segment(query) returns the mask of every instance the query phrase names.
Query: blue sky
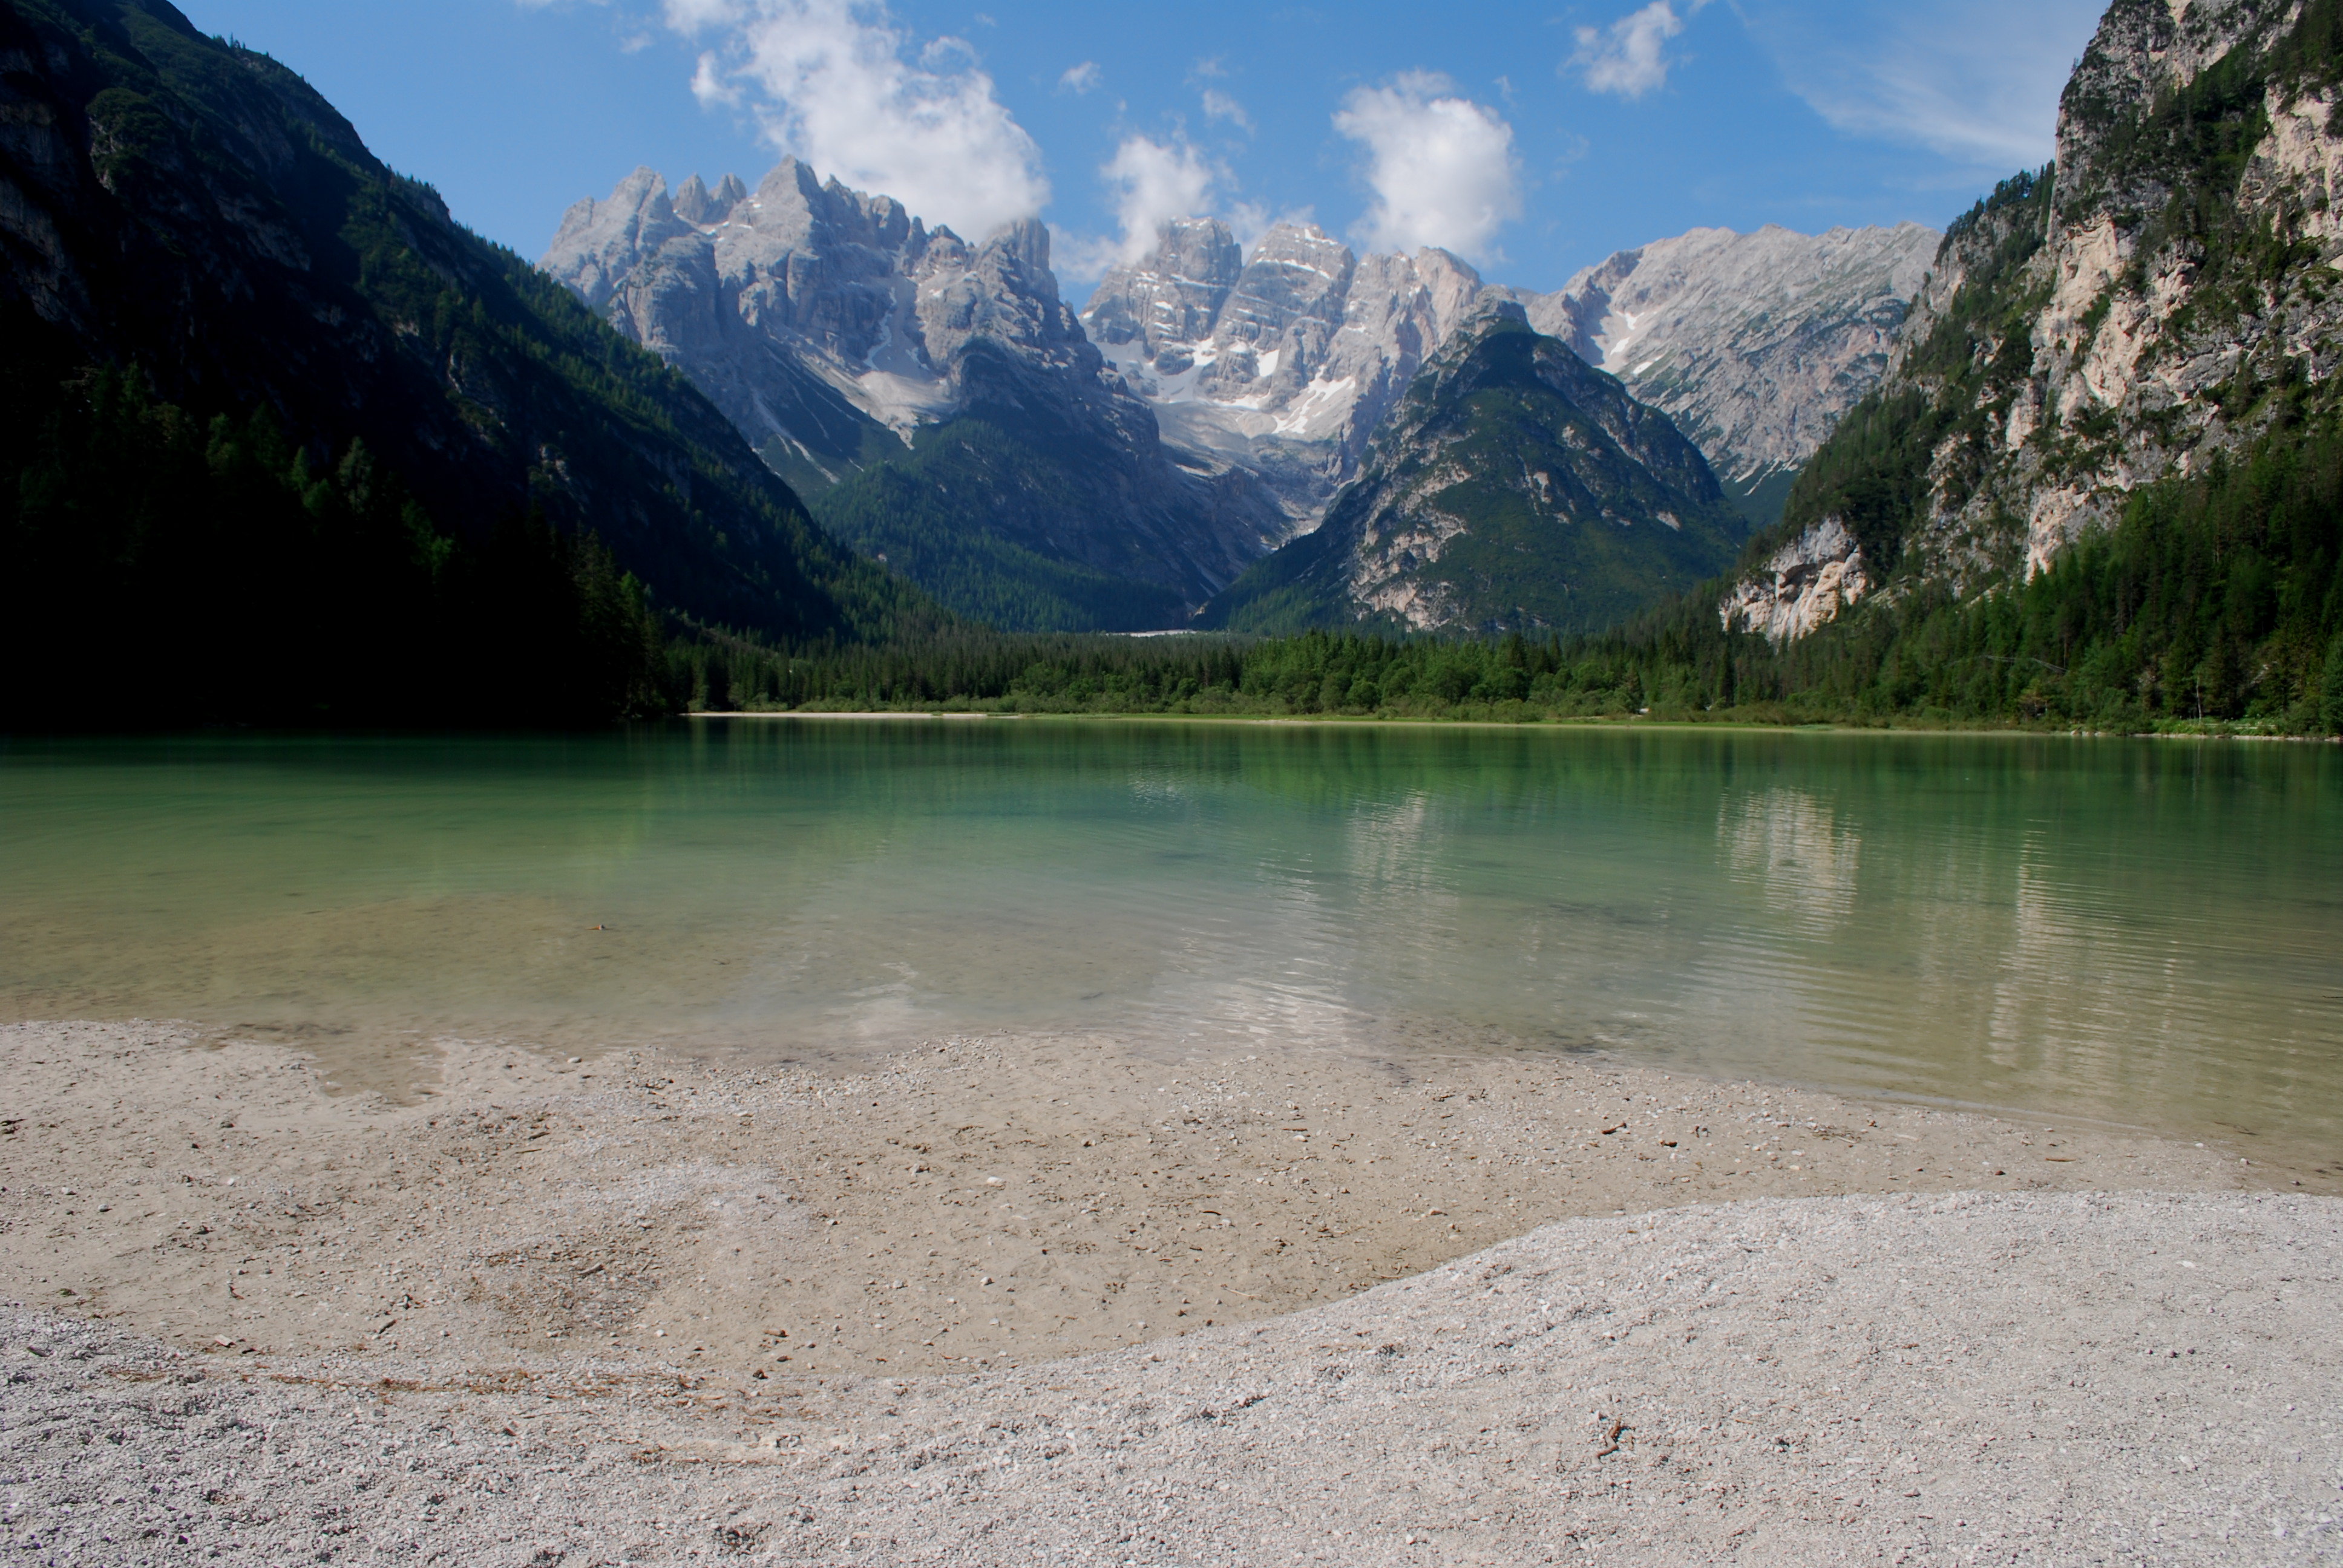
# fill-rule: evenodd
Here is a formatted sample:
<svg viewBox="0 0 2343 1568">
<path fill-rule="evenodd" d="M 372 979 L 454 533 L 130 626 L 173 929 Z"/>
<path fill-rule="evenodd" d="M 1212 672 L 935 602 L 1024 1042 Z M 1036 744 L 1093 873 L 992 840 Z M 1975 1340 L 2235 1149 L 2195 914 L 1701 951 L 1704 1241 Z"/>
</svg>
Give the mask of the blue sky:
<svg viewBox="0 0 2343 1568">
<path fill-rule="evenodd" d="M 1940 226 L 2006 175 L 2049 157 L 2057 93 L 2100 13 L 2101 0 L 1572 0 L 1551 5 L 1362 3 L 1321 6 L 1208 0 L 1165 5 L 808 0 L 181 0 L 194 22 L 281 58 L 334 99 L 389 164 L 436 184 L 468 225 L 534 257 L 576 198 L 602 195 L 639 163 L 681 178 L 738 172 L 752 185 L 784 148 L 967 234 L 1035 211 L 1057 232 L 1059 270 L 1078 302 L 1102 266 L 1142 246 L 1158 218 L 1196 209 L 1220 213 L 1249 234 L 1278 217 L 1306 216 L 1365 247 L 1444 244 L 1496 280 L 1550 289 L 1614 250 L 1701 226 L 1823 227 L 1915 219 Z"/>
</svg>

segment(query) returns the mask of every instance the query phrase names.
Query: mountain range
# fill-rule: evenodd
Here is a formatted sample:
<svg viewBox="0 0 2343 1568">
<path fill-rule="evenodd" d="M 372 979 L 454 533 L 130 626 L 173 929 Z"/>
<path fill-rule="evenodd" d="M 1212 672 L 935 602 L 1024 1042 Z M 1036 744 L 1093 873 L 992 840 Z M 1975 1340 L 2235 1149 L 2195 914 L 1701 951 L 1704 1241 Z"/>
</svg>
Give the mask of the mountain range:
<svg viewBox="0 0 2343 1568">
<path fill-rule="evenodd" d="M 1207 608 L 1203 625 L 1270 634 L 1368 622 L 1398 630 L 1590 632 L 1616 624 L 1655 600 L 1704 583 L 1731 564 L 1747 530 L 1705 460 L 1664 412 L 1632 397 L 1617 378 L 1587 365 L 1565 342 L 1535 333 L 1520 304 L 1492 298 L 1453 332 L 1377 429 L 1358 477 L 1343 489 L 1318 529 L 1282 548 Z"/>
<path fill-rule="evenodd" d="M 1212 217 L 1178 219 L 1077 309 L 1061 297 L 1046 228 L 1026 221 L 971 242 L 788 160 L 753 188 L 637 173 L 608 200 L 578 205 L 541 269 L 468 233 L 427 185 L 392 173 L 318 95 L 267 56 L 203 35 L 164 0 L 0 0 L 0 557 L 26 590 L 1 631 L 10 720 L 67 721 L 99 692 L 170 722 L 658 713 L 734 659 L 769 697 L 877 678 L 940 691 L 909 649 L 951 628 L 1594 633 L 1438 686 L 1605 712 L 1763 704 L 2136 723 L 2192 716 L 2304 728 L 2343 702 L 2343 301 L 2336 183 L 2343 163 L 2343 0 L 2115 3 L 2066 89 L 2054 166 L 2013 176 L 1939 237 L 1926 229 L 1700 231 L 1619 254 L 1548 295 L 1493 285 L 1448 252 L 1363 256 L 1309 224 L 1277 225 L 1248 245 Z M 1242 660 L 1213 654 L 1151 689 L 1236 690 Z M 1285 659 L 1295 693 L 1332 689 L 1306 650 Z M 1150 680 L 1138 656 L 1098 665 L 1099 678 Z"/>
<path fill-rule="evenodd" d="M 972 617 L 1028 629 L 1136 629 L 1176 624 L 1291 529 L 1273 500 L 1246 475 L 1165 447 L 1152 409 L 1113 373 L 1058 293 L 1046 227 L 1025 220 L 972 245 L 945 228 L 931 230 L 890 198 L 850 191 L 790 158 L 750 191 L 729 178 L 712 192 L 696 179 L 672 196 L 659 174 L 640 169 L 607 199 L 573 206 L 541 266 L 624 333 L 690 377 L 809 498 L 820 520 Z"/>
<path fill-rule="evenodd" d="M 1617 256 L 1551 296 L 1496 287 L 1445 250 L 1363 256 L 1312 225 L 1279 223 L 1245 249 L 1224 221 L 1193 216 L 1165 224 L 1154 250 L 1108 273 L 1077 317 L 1061 299 L 1041 226 L 1018 224 L 976 246 L 790 159 L 752 191 L 729 175 L 712 190 L 696 175 L 677 190 L 649 168 L 569 212 L 540 265 L 619 329 L 691 377 L 809 499 L 818 519 L 968 616 L 1014 629 L 1141 629 L 1184 625 L 1272 550 L 1312 533 L 1367 459 L 1372 439 L 1426 365 L 1482 302 L 1508 299 L 1591 364 L 1629 375 L 1644 402 L 1685 419 L 1725 470 L 1743 516 L 1770 523 L 1789 475 L 1885 367 L 1885 347 L 1938 239 L 1919 226 L 1803 235 L 1706 231 Z M 1381 610 L 1328 604 L 1322 613 L 1352 619 Z"/>
</svg>

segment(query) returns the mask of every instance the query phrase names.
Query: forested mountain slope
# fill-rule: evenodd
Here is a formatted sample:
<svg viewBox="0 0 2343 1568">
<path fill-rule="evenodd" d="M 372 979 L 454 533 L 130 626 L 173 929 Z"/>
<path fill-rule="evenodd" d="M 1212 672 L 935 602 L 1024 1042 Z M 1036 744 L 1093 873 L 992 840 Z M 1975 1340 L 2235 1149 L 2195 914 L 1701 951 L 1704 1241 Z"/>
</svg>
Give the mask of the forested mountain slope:
<svg viewBox="0 0 2343 1568">
<path fill-rule="evenodd" d="M 2336 376 L 2343 365 L 2343 6 L 2335 0 L 2116 0 L 2063 95 L 2056 166 L 2011 180 L 1950 231 L 1880 388 L 1850 414 L 1797 483 L 1780 529 L 1752 545 L 1746 571 L 1712 614 L 1785 646 L 1785 689 L 1817 683 L 1887 706 L 2003 708 L 2112 723 L 2196 715 L 2306 726 L 2330 685 L 2343 619 L 2343 432 Z"/>
<path fill-rule="evenodd" d="M 1614 377 L 1590 367 L 1560 340 L 1534 333 L 1519 305 L 1495 300 L 1462 326 L 1416 377 L 1375 437 L 1358 478 L 1339 496 L 1321 527 L 1260 564 L 1209 608 L 1201 624 L 1233 630 L 1282 632 L 1372 623 L 1408 631 L 1594 631 L 1617 624 L 1650 605 L 1711 578 L 1733 559 L 1745 530 L 1705 461 L 1663 412 L 1633 400 Z"/>
<path fill-rule="evenodd" d="M 520 259 L 461 228 L 429 188 L 391 173 L 326 100 L 266 56 L 202 35 L 165 0 L 0 0 L 0 544 L 19 597 L 8 620 L 9 711 L 22 720 L 104 703 L 154 718 L 444 717 L 489 709 L 587 716 L 654 706 L 659 609 L 785 639 L 869 638 L 924 611 L 917 593 L 830 541 L 709 400 Z"/>
</svg>

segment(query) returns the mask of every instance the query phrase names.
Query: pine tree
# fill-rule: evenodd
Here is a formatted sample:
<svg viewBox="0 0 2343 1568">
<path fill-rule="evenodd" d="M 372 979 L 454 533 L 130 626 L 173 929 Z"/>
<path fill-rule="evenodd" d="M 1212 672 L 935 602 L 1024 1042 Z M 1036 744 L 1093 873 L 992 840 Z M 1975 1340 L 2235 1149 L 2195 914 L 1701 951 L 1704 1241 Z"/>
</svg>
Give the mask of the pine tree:
<svg viewBox="0 0 2343 1568">
<path fill-rule="evenodd" d="M 2322 675 L 2322 699 L 2321 717 L 2326 729 L 2330 733 L 2343 734 L 2343 632 L 2338 632 L 2331 644 L 2327 656 Z"/>
</svg>

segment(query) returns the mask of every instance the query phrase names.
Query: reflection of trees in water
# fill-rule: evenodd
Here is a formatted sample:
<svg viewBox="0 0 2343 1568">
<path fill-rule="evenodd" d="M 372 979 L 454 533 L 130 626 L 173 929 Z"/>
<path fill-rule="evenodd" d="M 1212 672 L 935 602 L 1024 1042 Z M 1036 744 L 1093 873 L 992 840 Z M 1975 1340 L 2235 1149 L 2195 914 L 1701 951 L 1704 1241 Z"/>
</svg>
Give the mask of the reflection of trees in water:
<svg viewBox="0 0 2343 1568">
<path fill-rule="evenodd" d="M 1804 790 L 1778 787 L 1752 796 L 1727 797 L 1721 808 L 1718 834 L 1729 865 L 1735 876 L 1756 885 L 1768 908 L 1790 917 L 1811 931 L 1822 931 L 1846 920 L 1855 911 L 1860 856 L 1860 836 L 1840 823 L 1831 805 Z"/>
<path fill-rule="evenodd" d="M 2245 1039 L 2226 1041 L 2206 1009 L 2220 990 L 2177 930 L 2158 930 L 2154 915 L 2079 880 L 2057 845 L 2043 834 L 2028 834 L 2017 855 L 1980 1048 L 1996 1077 L 2052 1081 L 2077 1086 L 2105 1115 L 2139 1119 L 2147 1111 L 2216 1100 L 2237 1075 L 2262 1070 Z M 2232 995 L 2227 1009 L 2252 1009 L 2250 999 Z M 2243 1020 L 2232 1010 L 2225 1021 L 2232 1029 Z"/>
</svg>

